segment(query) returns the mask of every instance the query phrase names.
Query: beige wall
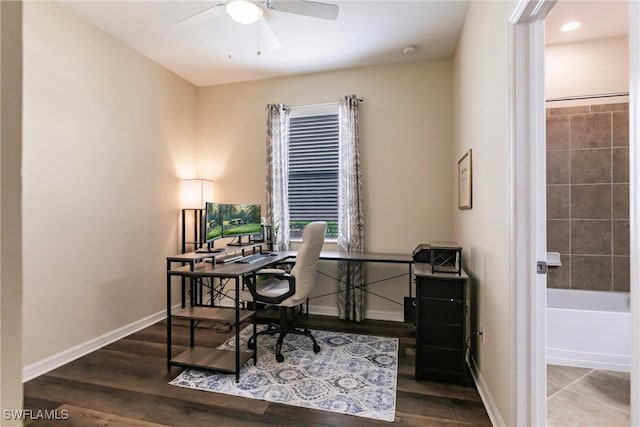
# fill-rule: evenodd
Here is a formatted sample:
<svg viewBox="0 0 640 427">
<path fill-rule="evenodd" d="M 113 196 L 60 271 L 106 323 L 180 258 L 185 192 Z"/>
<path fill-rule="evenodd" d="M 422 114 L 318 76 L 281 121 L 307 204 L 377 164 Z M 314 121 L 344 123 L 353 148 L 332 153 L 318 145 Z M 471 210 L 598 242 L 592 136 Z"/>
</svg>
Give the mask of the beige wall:
<svg viewBox="0 0 640 427">
<path fill-rule="evenodd" d="M 485 328 L 484 344 L 478 344 L 476 360 L 504 421 L 510 425 L 514 421 L 509 296 L 511 287 L 507 279 L 509 200 L 507 79 L 507 21 L 513 2 L 472 2 L 455 59 L 386 66 L 201 88 L 197 89 L 71 15 L 55 4 L 34 2 L 25 7 L 24 243 L 24 304 L 25 365 L 46 358 L 163 309 L 164 305 L 164 256 L 177 250 L 178 176 L 201 176 L 216 180 L 216 201 L 264 203 L 265 104 L 278 102 L 299 105 L 336 101 L 342 95 L 355 93 L 366 98 L 359 111 L 368 251 L 409 252 L 420 242 L 455 239 L 463 245 L 465 263 L 476 289 L 475 317 Z M 458 159 L 469 148 L 473 148 L 474 208 L 465 212 L 456 210 L 455 168 Z M 405 277 L 379 289 L 398 300 L 406 293 L 407 281 Z M 402 312 L 402 307 L 372 301 L 372 309 L 381 312 Z M 378 275 L 395 269 L 374 267 L 370 273 Z M 335 306 L 328 297 L 318 303 L 328 309 Z M 336 285 L 323 282 L 326 290 Z"/>
<path fill-rule="evenodd" d="M 613 93 L 628 92 L 629 84 L 628 37 L 623 37 L 612 38 L 546 46 L 545 50 L 546 72 L 546 98 L 551 99 L 555 98 Z M 560 103 L 552 106 L 562 106 Z"/>
<path fill-rule="evenodd" d="M 376 252 L 410 252 L 418 243 L 436 240 L 450 240 L 452 236 L 451 207 L 454 195 L 450 178 L 453 159 L 451 139 L 452 113 L 452 65 L 449 59 L 351 70 L 200 88 L 198 92 L 198 149 L 201 174 L 215 180 L 217 201 L 227 203 L 249 202 L 265 204 L 265 171 L 266 105 L 270 103 L 301 105 L 338 101 L 341 96 L 354 93 L 365 98 L 359 109 L 359 126 L 363 175 L 364 210 L 366 225 L 366 250 Z M 398 295 L 408 292 L 407 277 L 376 287 L 382 294 L 391 294 L 396 301 L 402 301 Z M 401 313 L 402 307 L 371 298 L 370 310 Z M 335 310 L 334 299 L 328 298 L 314 303 Z M 379 265 L 370 275 L 380 278 Z M 335 290 L 335 283 L 326 283 L 326 290 Z M 322 267 L 331 273 L 334 267 L 328 264 Z"/>
<path fill-rule="evenodd" d="M 514 2 L 471 2 L 454 60 L 454 155 L 456 159 L 472 148 L 473 190 L 473 206 L 471 210 L 460 211 L 453 207 L 455 238 L 464 248 L 463 257 L 465 266 L 472 279 L 475 303 L 472 307 L 475 328 L 484 330 L 484 341 L 474 338 L 474 357 L 479 369 L 479 374 L 483 379 L 505 425 L 515 425 L 515 392 L 513 385 L 515 364 L 512 338 L 511 297 L 513 284 L 508 277 L 510 206 L 509 194 L 510 188 L 508 72 L 509 68 L 509 17 L 514 8 Z M 450 172 L 450 180 L 456 181 L 456 172 Z M 455 171 L 453 163 L 448 170 Z"/>
<path fill-rule="evenodd" d="M 163 310 L 165 306 L 165 256 L 177 252 L 179 193 L 177 174 L 183 169 L 194 169 L 196 88 L 188 83 L 69 13 L 55 2 L 26 2 L 24 14 L 24 98 L 23 231 L 24 267 L 24 367 Z"/>
<path fill-rule="evenodd" d="M 22 59 L 22 45 L 21 41 L 22 23 L 22 2 L 0 2 L 0 125 L 0 177 L 2 190 L 0 196 L 0 410 L 18 410 L 22 408 L 23 395 L 22 390 L 22 345 L 22 285 L 21 198 L 21 161 Z M 17 420 L 10 421 L 1 417 L 0 425 L 22 425 L 21 421 Z"/>
</svg>

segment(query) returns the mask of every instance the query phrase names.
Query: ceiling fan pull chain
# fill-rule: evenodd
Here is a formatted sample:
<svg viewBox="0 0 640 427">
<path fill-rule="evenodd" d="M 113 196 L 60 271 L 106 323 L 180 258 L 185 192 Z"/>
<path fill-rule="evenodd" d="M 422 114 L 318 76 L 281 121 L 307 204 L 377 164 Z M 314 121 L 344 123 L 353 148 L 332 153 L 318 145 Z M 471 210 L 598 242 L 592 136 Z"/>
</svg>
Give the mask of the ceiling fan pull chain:
<svg viewBox="0 0 640 427">
<path fill-rule="evenodd" d="M 262 42 L 261 33 L 261 29 L 259 25 L 257 25 L 258 39 L 258 46 L 257 55 L 259 56 L 261 55 L 261 51 L 262 45 L 261 47 Z"/>
<path fill-rule="evenodd" d="M 228 59 L 231 59 L 232 55 L 231 54 L 231 21 L 232 20 L 228 19 L 227 20 L 228 39 L 227 41 Z"/>
</svg>

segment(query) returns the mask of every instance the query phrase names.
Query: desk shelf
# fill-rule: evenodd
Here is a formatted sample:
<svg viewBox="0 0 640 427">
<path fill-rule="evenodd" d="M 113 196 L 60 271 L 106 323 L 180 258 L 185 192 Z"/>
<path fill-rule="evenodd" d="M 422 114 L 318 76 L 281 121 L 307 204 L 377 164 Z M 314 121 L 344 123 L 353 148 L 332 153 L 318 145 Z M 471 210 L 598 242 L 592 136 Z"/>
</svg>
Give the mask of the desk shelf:
<svg viewBox="0 0 640 427">
<path fill-rule="evenodd" d="M 235 308 L 226 308 L 202 306 L 193 306 L 177 310 L 172 313 L 173 318 L 187 319 L 213 321 L 226 322 L 235 322 Z M 239 321 L 243 322 L 251 318 L 254 312 L 247 310 L 239 309 Z"/>
<path fill-rule="evenodd" d="M 190 306 L 172 312 L 168 317 L 168 369 L 174 366 L 189 367 L 214 370 L 219 372 L 236 373 L 236 381 L 238 380 L 240 367 L 256 353 L 239 351 L 239 328 L 242 323 L 250 320 L 254 315 L 253 311 L 237 308 L 209 306 Z M 202 321 L 202 320 L 228 323 L 234 326 L 236 330 L 236 348 L 232 350 L 223 350 L 209 347 L 195 346 L 195 321 Z M 170 327 L 172 319 L 185 319 L 190 321 L 191 347 L 175 357 L 171 357 Z"/>
<path fill-rule="evenodd" d="M 206 347 L 195 346 L 188 349 L 170 360 L 171 365 L 187 367 L 192 367 L 204 369 L 210 369 L 222 372 L 231 373 L 236 373 L 236 352 L 229 350 L 223 350 Z M 252 357 L 254 353 L 246 352 L 240 352 L 240 364 L 242 365 Z"/>
<path fill-rule="evenodd" d="M 236 288 L 235 297 L 235 308 L 210 305 L 203 305 L 194 294 L 202 283 L 202 279 L 207 278 L 213 279 L 223 277 L 217 274 L 220 268 L 214 270 L 215 264 L 204 260 L 214 258 L 216 254 L 190 252 L 173 256 L 167 257 L 167 367 L 170 371 L 172 366 L 189 367 L 214 370 L 227 373 L 235 373 L 236 381 L 239 380 L 240 367 L 250 358 L 256 356 L 256 352 L 250 353 L 240 351 L 239 344 L 240 340 L 239 331 L 242 323 L 251 320 L 254 312 L 240 308 L 238 302 L 238 288 L 242 282 L 243 272 L 228 276 L 234 279 Z M 195 345 L 196 322 L 201 320 L 228 323 L 235 329 L 235 350 L 223 350 Z M 173 319 L 184 319 L 189 320 L 190 338 L 190 348 L 175 357 L 172 356 L 171 330 Z M 171 297 L 172 293 L 173 277 L 180 277 L 182 288 L 182 308 L 176 310 L 172 308 Z M 186 304 L 187 281 L 190 294 L 189 304 Z"/>
<path fill-rule="evenodd" d="M 193 252 L 167 257 L 167 367 L 169 371 L 172 366 L 192 367 L 234 374 L 238 382 L 241 366 L 252 357 L 257 358 L 256 351 L 250 352 L 240 351 L 240 330 L 243 323 L 252 322 L 254 314 L 253 310 L 245 310 L 239 300 L 239 291 L 246 277 L 254 275 L 255 271 L 286 259 L 289 254 L 283 253 L 278 256 L 266 257 L 261 261 L 251 264 L 222 263 L 208 262 L 218 254 L 198 253 Z M 195 345 L 196 321 L 210 321 L 228 323 L 235 329 L 235 348 L 231 350 L 223 350 Z M 229 296 L 234 302 L 234 307 L 222 307 L 218 305 L 204 305 L 202 299 L 198 300 L 198 288 L 203 286 L 204 279 L 225 281 L 235 285 L 235 292 Z M 175 319 L 189 320 L 190 338 L 190 347 L 177 356 L 172 356 L 172 322 Z M 174 309 L 172 302 L 172 286 L 181 284 L 182 309 Z M 243 253 L 260 251 L 258 244 L 233 250 Z M 179 282 L 171 279 L 175 277 L 182 278 Z M 188 289 L 191 297 L 186 299 Z"/>
<path fill-rule="evenodd" d="M 212 269 L 211 263 L 205 262 L 199 262 L 192 265 L 185 265 L 174 267 L 167 271 L 169 275 L 170 274 L 176 276 L 190 276 L 199 275 L 207 269 Z"/>
</svg>

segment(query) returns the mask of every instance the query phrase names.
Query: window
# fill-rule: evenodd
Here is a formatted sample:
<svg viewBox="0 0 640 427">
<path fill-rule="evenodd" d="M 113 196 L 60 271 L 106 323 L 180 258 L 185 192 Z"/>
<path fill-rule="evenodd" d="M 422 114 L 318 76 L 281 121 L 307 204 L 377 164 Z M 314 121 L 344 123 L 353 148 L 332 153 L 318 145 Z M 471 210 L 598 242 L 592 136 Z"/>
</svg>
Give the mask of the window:
<svg viewBox="0 0 640 427">
<path fill-rule="evenodd" d="M 293 239 L 300 238 L 305 225 L 313 221 L 326 221 L 328 225 L 326 237 L 337 238 L 338 232 L 338 188 L 339 134 L 338 107 L 334 104 L 311 110 L 307 107 L 290 108 L 289 135 L 289 187 L 290 237 Z"/>
</svg>

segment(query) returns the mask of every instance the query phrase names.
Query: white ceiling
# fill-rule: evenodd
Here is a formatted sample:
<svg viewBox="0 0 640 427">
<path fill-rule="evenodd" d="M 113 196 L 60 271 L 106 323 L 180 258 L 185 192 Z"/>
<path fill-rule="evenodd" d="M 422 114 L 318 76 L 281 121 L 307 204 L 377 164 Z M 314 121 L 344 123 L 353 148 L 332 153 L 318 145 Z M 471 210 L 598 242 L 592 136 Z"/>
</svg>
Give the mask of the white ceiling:
<svg viewBox="0 0 640 427">
<path fill-rule="evenodd" d="M 75 1 L 60 1 L 65 7 L 141 53 L 198 86 L 210 85 L 272 77 L 423 59 L 448 57 L 453 54 L 468 6 L 468 1 L 383 1 L 377 0 L 359 1 L 329 0 L 325 2 L 339 5 L 339 15 L 336 21 L 332 21 L 280 12 L 272 12 L 264 15 L 283 48 L 276 50 L 263 49 L 260 55 L 255 54 L 260 49 L 259 24 L 246 25 L 233 24 L 231 28 L 231 58 L 228 57 L 230 44 L 228 19 L 225 14 L 191 28 L 174 25 L 179 21 L 220 1 Z M 417 49 L 412 55 L 403 55 L 400 50 L 414 44 Z"/>
<path fill-rule="evenodd" d="M 628 35 L 628 2 L 613 0 L 588 1 L 560 0 L 549 13 L 546 20 L 546 44 L 554 44 L 567 43 L 593 39 L 607 38 Z M 560 31 L 560 27 L 569 21 L 578 21 L 582 24 L 577 30 L 564 33 Z"/>
<path fill-rule="evenodd" d="M 139 52 L 198 86 L 221 84 L 233 82 L 415 60 L 449 57 L 454 53 L 469 2 L 453 0 L 325 0 L 340 7 L 338 20 L 331 21 L 281 12 L 265 13 L 265 17 L 283 48 L 275 50 L 268 49 L 267 36 L 258 23 L 246 26 L 229 22 L 225 14 L 194 26 L 180 26 L 175 23 L 224 0 L 201 1 L 183 0 L 179 1 L 155 0 L 130 1 L 59 0 L 65 7 Z M 549 44 L 622 35 L 627 33 L 626 1 L 576 1 L 564 0 L 557 3 L 548 17 L 546 36 Z M 561 33 L 558 28 L 568 18 L 581 20 L 583 27 L 571 33 Z M 412 55 L 402 55 L 402 49 L 412 44 L 417 49 Z"/>
</svg>

